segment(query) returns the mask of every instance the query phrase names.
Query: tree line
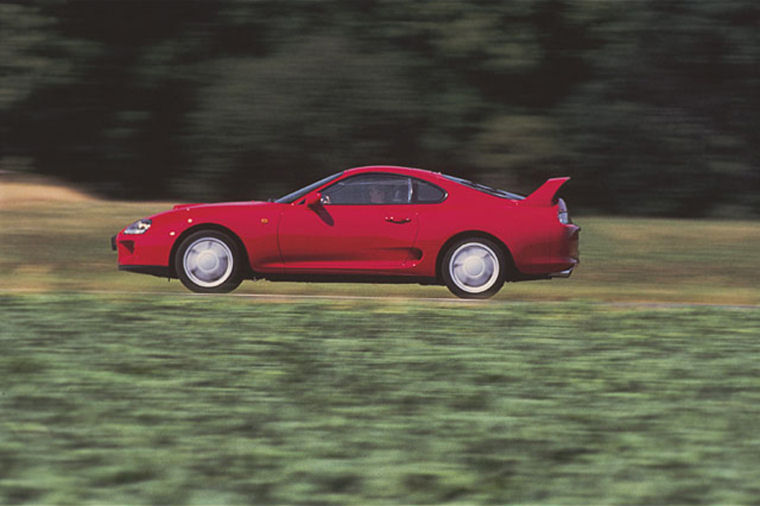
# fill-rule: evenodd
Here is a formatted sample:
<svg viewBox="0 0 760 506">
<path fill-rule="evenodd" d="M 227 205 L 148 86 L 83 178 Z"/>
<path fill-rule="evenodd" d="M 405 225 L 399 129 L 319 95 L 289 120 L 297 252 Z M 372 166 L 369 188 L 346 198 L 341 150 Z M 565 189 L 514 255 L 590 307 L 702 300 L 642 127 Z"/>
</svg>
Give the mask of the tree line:
<svg viewBox="0 0 760 506">
<path fill-rule="evenodd" d="M 759 105 L 760 89 L 759 44 L 760 8 L 754 0 L 449 0 L 414 2 L 406 0 L 110 1 L 0 2 L 0 163 L 4 168 L 54 174 L 113 197 L 215 200 L 275 197 L 332 172 L 357 165 L 398 164 L 438 170 L 526 194 L 550 176 L 571 175 L 565 194 L 573 209 L 614 214 L 747 217 L 760 215 Z"/>
</svg>

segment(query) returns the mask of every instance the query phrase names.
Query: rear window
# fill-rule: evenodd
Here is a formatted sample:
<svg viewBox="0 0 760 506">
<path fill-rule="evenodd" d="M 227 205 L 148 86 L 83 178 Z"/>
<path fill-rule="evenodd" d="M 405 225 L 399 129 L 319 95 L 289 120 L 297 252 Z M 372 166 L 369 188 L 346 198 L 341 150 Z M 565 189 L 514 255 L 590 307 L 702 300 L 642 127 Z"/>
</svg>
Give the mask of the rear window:
<svg viewBox="0 0 760 506">
<path fill-rule="evenodd" d="M 504 190 L 498 189 L 485 185 L 477 183 L 461 178 L 444 174 L 441 175 L 445 178 L 455 182 L 490 195 L 502 198 L 516 200 L 523 200 L 525 197 L 521 195 Z"/>
</svg>

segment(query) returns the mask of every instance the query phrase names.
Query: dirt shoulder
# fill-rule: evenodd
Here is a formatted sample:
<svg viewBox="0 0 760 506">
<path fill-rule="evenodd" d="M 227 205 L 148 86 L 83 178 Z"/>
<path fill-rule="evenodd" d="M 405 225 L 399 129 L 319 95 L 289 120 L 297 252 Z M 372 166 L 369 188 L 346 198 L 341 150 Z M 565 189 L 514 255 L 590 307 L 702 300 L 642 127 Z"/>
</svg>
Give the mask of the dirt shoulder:
<svg viewBox="0 0 760 506">
<path fill-rule="evenodd" d="M 0 171 L 0 207 L 6 207 L 18 204 L 37 202 L 60 202 L 75 203 L 96 202 L 100 199 L 75 188 L 69 184 L 65 184 L 53 178 L 36 175 L 6 171 Z"/>
</svg>

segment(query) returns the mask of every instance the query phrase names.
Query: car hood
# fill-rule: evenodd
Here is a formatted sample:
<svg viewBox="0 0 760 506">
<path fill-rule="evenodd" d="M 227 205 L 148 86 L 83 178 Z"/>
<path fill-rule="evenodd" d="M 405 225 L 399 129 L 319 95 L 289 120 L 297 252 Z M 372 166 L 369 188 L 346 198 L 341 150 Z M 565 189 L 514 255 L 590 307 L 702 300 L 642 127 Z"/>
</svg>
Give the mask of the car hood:
<svg viewBox="0 0 760 506">
<path fill-rule="evenodd" d="M 271 202 L 255 201 L 242 201 L 238 202 L 232 202 L 210 203 L 201 203 L 179 204 L 174 205 L 172 209 L 175 210 L 181 209 L 196 208 L 202 207 L 205 208 L 228 207 L 249 206 L 267 205 L 271 205 Z"/>
</svg>

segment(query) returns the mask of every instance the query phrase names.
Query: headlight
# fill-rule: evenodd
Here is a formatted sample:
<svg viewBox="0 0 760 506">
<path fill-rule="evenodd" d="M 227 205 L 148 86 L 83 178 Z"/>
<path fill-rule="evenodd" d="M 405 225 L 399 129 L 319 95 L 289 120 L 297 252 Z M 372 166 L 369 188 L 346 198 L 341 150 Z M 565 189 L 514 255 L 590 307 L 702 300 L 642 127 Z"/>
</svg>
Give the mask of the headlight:
<svg viewBox="0 0 760 506">
<path fill-rule="evenodd" d="M 124 234 L 132 235 L 136 235 L 145 233 L 151 226 L 152 222 L 150 219 L 141 219 L 131 224 L 124 230 Z"/>
</svg>

